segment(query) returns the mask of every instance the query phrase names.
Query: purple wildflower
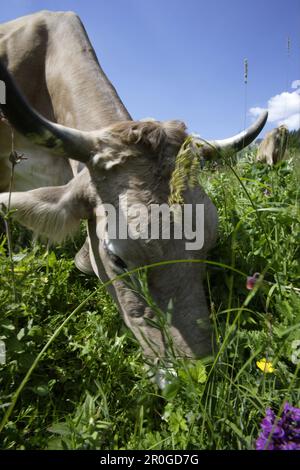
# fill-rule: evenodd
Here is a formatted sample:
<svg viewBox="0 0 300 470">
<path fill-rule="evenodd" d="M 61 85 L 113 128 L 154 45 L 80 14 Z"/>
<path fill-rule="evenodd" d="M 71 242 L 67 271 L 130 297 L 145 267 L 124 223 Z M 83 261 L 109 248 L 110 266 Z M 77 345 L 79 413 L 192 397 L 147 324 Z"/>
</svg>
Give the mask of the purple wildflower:
<svg viewBox="0 0 300 470">
<path fill-rule="evenodd" d="M 261 423 L 261 431 L 257 440 L 256 441 L 256 450 L 300 450 L 300 409 L 292 406 L 286 401 L 281 418 L 276 423 L 276 416 L 273 410 L 269 408 L 266 411 L 266 415 Z"/>
</svg>

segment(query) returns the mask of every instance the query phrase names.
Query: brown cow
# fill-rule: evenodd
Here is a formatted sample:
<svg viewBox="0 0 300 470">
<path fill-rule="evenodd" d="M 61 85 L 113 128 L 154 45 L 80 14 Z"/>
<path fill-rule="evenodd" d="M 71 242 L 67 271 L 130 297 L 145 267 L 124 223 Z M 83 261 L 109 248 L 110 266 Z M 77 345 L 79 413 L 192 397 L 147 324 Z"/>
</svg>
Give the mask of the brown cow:
<svg viewBox="0 0 300 470">
<path fill-rule="evenodd" d="M 279 127 L 274 129 L 267 133 L 263 141 L 259 145 L 257 153 L 256 160 L 261 162 L 265 162 L 269 165 L 275 164 L 283 159 L 284 157 L 287 146 L 289 133 L 286 126 L 283 125 Z"/>
<path fill-rule="evenodd" d="M 66 184 L 12 193 L 11 203 L 16 219 L 36 232 L 60 241 L 78 228 L 81 218 L 88 221 L 88 248 L 81 253 L 79 263 L 86 270 L 92 269 L 102 281 L 114 279 L 116 275 L 141 266 L 161 261 L 205 259 L 216 238 L 217 228 L 217 210 L 202 188 L 189 189 L 184 192 L 187 213 L 199 215 L 200 224 L 196 232 L 190 223 L 189 231 L 178 238 L 173 233 L 168 236 L 151 237 L 153 227 L 160 218 L 160 210 L 165 210 L 168 202 L 170 177 L 174 168 L 176 155 L 187 136 L 185 125 L 178 121 L 159 122 L 155 121 L 139 122 L 131 121 L 127 112 L 99 65 L 79 19 L 74 14 L 42 12 L 7 24 L 2 42 L 1 56 L 28 99 L 23 97 L 4 65 L 0 65 L 0 79 L 6 83 L 6 104 L 1 106 L 4 114 L 18 133 L 18 149 L 29 153 L 36 152 L 37 167 L 34 171 L 39 184 L 39 171 L 49 172 L 46 184 L 51 184 L 51 174 L 64 180 L 71 177 L 67 166 L 70 158 L 87 166 Z M 148 306 L 142 296 L 122 280 L 114 281 L 111 291 L 127 324 L 142 345 L 145 355 L 153 359 L 169 357 L 171 340 L 173 353 L 186 357 L 200 357 L 210 353 L 212 346 L 212 331 L 203 286 L 204 264 L 188 262 L 180 265 L 170 265 L 150 270 L 148 276 L 149 292 L 157 308 Z M 202 150 L 204 157 L 213 158 L 217 153 L 238 151 L 254 140 L 266 122 L 268 114 L 264 113 L 253 126 L 238 135 L 222 141 L 203 142 Z M 159 311 L 164 313 L 172 305 L 168 339 L 165 332 L 154 325 Z M 114 221 L 119 230 L 109 230 L 109 213 L 116 209 Z M 134 235 L 121 236 L 119 227 L 124 228 L 133 229 Z M 26 62 L 18 47 L 23 43 L 28 55 Z M 21 164 L 18 169 L 21 180 L 27 167 Z M 0 203 L 8 203 L 8 193 L 2 193 Z M 139 218 L 137 207 L 145 209 L 143 219 Z M 10 140 L 7 134 L 3 144 L 8 148 Z M 176 226 L 175 215 L 169 225 Z"/>
</svg>

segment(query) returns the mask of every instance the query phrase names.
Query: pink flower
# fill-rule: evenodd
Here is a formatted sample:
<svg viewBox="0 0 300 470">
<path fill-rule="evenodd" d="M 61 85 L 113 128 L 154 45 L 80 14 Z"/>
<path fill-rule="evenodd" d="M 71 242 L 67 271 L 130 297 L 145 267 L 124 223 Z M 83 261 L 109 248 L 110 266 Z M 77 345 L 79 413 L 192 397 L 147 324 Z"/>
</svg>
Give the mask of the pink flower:
<svg viewBox="0 0 300 470">
<path fill-rule="evenodd" d="M 252 275 L 254 276 L 248 276 L 247 278 L 246 287 L 248 290 L 252 290 L 254 287 L 260 275 L 261 274 L 257 272 Z"/>
</svg>

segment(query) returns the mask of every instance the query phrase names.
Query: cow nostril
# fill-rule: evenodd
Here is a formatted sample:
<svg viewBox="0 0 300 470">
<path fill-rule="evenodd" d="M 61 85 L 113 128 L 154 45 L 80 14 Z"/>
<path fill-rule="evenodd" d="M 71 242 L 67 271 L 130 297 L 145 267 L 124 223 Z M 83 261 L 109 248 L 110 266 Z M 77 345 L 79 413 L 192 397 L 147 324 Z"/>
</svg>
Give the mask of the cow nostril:
<svg viewBox="0 0 300 470">
<path fill-rule="evenodd" d="M 126 264 L 121 258 L 116 255 L 112 253 L 109 253 L 110 258 L 114 265 L 119 269 L 123 271 L 127 269 L 127 265 Z"/>
<path fill-rule="evenodd" d="M 108 255 L 110 259 L 113 264 L 114 268 L 118 270 L 119 271 L 125 271 L 127 268 L 127 264 L 117 255 L 113 252 L 110 246 L 109 241 L 108 243 L 105 239 L 103 244 L 105 249 L 105 250 Z"/>
</svg>

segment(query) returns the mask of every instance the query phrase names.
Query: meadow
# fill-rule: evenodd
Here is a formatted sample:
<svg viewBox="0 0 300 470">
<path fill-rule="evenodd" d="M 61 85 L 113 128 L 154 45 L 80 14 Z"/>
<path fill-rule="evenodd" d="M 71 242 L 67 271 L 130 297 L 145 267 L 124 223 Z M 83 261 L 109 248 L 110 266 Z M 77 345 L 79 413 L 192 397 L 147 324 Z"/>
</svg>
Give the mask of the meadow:
<svg viewBox="0 0 300 470">
<path fill-rule="evenodd" d="M 6 354 L 0 365 L 0 445 L 2 449 L 208 449 L 254 449 L 266 408 L 271 407 L 279 416 L 286 401 L 300 408 L 300 278 L 299 255 L 300 213 L 299 209 L 300 153 L 298 140 L 290 139 L 288 158 L 272 168 L 254 162 L 255 149 L 247 150 L 237 159 L 218 166 L 207 166 L 199 172 L 199 180 L 217 207 L 220 225 L 217 245 L 210 253 L 205 283 L 207 296 L 218 350 L 215 356 L 195 361 L 173 360 L 177 375 L 163 391 L 148 379 L 139 345 L 124 325 L 115 305 L 97 279 L 80 273 L 75 267 L 73 258 L 85 237 L 83 229 L 76 239 L 55 247 L 31 240 L 30 234 L 12 223 L 13 275 L 5 236 L 0 241 L 0 340 Z"/>
</svg>

